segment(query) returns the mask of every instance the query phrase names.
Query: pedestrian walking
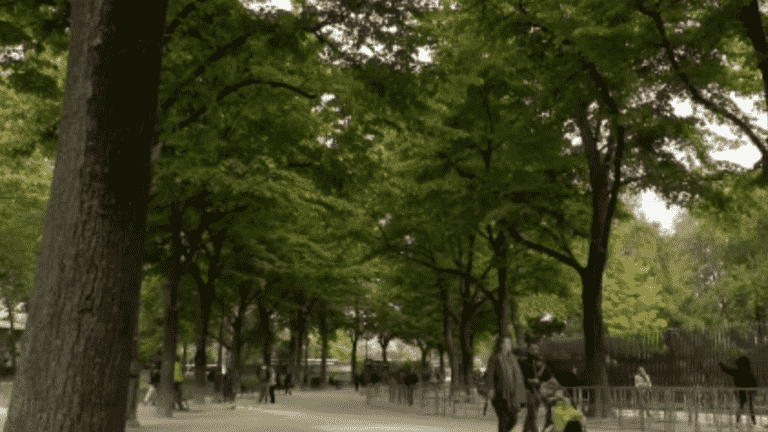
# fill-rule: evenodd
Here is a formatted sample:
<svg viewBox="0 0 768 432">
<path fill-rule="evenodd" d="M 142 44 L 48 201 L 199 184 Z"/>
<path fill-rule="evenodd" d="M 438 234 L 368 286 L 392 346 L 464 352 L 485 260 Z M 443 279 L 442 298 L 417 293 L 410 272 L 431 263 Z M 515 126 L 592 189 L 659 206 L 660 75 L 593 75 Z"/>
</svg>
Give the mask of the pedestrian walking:
<svg viewBox="0 0 768 432">
<path fill-rule="evenodd" d="M 174 379 L 175 401 L 180 411 L 185 409 L 183 405 L 182 388 L 182 383 L 184 379 L 183 367 L 177 355 L 174 365 Z"/>
<path fill-rule="evenodd" d="M 231 375 L 229 371 L 226 371 L 222 377 L 222 397 L 224 401 L 235 402 L 235 392 L 233 380 Z"/>
<path fill-rule="evenodd" d="M 497 343 L 495 350 L 489 360 L 484 377 L 485 382 L 483 387 L 488 389 L 487 397 L 491 401 L 498 418 L 498 432 L 508 432 L 516 425 L 519 409 L 526 404 L 526 394 L 524 377 L 517 360 L 512 354 L 512 340 L 506 336 L 501 343 Z"/>
<path fill-rule="evenodd" d="M 644 410 L 646 416 L 650 417 L 651 415 L 649 408 L 651 400 L 651 392 L 650 390 L 652 386 L 651 379 L 643 366 L 639 366 L 634 376 L 634 381 L 637 391 L 639 408 L 642 416 Z"/>
<path fill-rule="evenodd" d="M 268 392 L 269 390 L 270 401 L 273 405 L 275 402 L 275 389 L 277 386 L 277 375 L 275 370 L 271 365 L 268 370 L 268 374 L 269 376 L 268 381 L 269 385 Z"/>
<path fill-rule="evenodd" d="M 261 367 L 259 387 L 260 395 L 257 403 L 266 403 L 268 394 L 269 384 L 269 369 L 265 366 Z"/>
<path fill-rule="evenodd" d="M 292 384 L 293 386 L 292 379 L 292 374 L 289 372 L 287 372 L 284 381 L 285 394 L 287 395 L 291 395 L 292 393 Z"/>
<path fill-rule="evenodd" d="M 756 425 L 756 419 L 754 409 L 753 400 L 756 394 L 756 390 L 750 390 L 757 387 L 757 381 L 752 371 L 750 361 L 746 356 L 741 356 L 736 361 L 736 368 L 730 368 L 726 366 L 721 362 L 720 367 L 726 373 L 732 376 L 734 382 L 734 386 L 738 389 L 736 392 L 740 401 L 739 410 L 735 422 L 740 423 L 741 412 L 743 411 L 745 403 L 748 403 L 751 419 L 754 425 Z"/>
<path fill-rule="evenodd" d="M 160 373 L 161 363 L 159 361 L 155 363 L 150 371 L 150 378 L 147 392 L 143 401 L 144 405 L 148 405 L 150 402 L 154 407 L 157 396 L 157 389 L 160 383 Z"/>
<path fill-rule="evenodd" d="M 537 345 L 531 345 L 524 353 L 524 358 L 520 363 L 520 368 L 525 378 L 526 400 L 527 411 L 526 418 L 523 428 L 523 432 L 537 432 L 538 428 L 536 424 L 538 411 L 540 404 L 540 392 L 539 387 L 542 382 L 547 381 L 553 378 L 541 358 L 540 350 Z M 551 407 L 547 404 L 547 412 L 545 416 L 545 429 L 551 421 Z"/>
</svg>

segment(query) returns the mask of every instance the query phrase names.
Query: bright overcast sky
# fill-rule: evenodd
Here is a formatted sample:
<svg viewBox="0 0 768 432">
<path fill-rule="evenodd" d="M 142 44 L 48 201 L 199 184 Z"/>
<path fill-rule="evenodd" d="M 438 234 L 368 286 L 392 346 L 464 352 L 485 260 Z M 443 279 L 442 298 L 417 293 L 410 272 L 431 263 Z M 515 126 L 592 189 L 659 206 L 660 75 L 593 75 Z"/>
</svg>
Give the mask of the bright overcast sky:
<svg viewBox="0 0 768 432">
<path fill-rule="evenodd" d="M 644 192 L 641 197 L 641 211 L 646 214 L 646 218 L 652 221 L 657 221 L 661 224 L 663 229 L 671 233 L 674 216 L 680 211 L 680 207 L 674 206 L 667 209 L 665 204 L 654 192 Z M 741 165 L 750 169 L 760 158 L 760 153 L 748 140 L 743 146 L 737 149 L 718 152 L 713 152 L 712 157 L 719 160 L 727 160 Z M 711 130 L 724 137 L 733 139 L 735 137 L 727 127 L 718 127 L 712 126 Z M 752 100 L 740 99 L 735 99 L 736 103 L 744 110 L 753 112 L 752 105 Z M 686 103 L 677 106 L 676 113 L 679 115 L 687 115 L 691 113 L 691 105 Z M 764 115 L 759 115 L 759 126 L 766 128 L 768 125 L 768 118 Z"/>
</svg>

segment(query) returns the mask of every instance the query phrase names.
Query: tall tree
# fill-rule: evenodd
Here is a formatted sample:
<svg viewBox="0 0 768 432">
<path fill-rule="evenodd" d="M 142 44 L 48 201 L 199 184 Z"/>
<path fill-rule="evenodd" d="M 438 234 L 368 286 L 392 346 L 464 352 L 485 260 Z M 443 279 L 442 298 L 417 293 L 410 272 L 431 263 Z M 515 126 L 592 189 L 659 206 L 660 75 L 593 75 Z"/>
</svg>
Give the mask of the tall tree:
<svg viewBox="0 0 768 432">
<path fill-rule="evenodd" d="M 117 431 L 125 429 L 129 364 L 133 357 L 133 338 L 138 312 L 144 238 L 151 173 L 150 151 L 157 139 L 155 131 L 163 29 L 167 3 L 163 1 L 131 2 L 117 0 L 100 2 L 83 0 L 73 3 L 70 51 L 63 117 L 50 201 L 30 313 L 23 339 L 20 367 L 15 381 L 5 429 L 9 431 Z M 126 78 L 134 84 L 127 87 Z"/>
</svg>

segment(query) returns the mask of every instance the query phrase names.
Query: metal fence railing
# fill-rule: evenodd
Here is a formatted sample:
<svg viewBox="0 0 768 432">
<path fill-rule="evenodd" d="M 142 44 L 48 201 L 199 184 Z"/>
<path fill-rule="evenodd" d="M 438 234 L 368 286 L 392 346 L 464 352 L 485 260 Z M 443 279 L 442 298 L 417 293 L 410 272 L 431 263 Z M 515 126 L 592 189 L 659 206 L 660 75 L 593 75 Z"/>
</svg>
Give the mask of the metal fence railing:
<svg viewBox="0 0 768 432">
<path fill-rule="evenodd" d="M 600 429 L 617 425 L 622 430 L 662 430 L 666 432 L 684 431 L 699 432 L 708 431 L 729 432 L 752 426 L 749 403 L 744 403 L 744 409 L 739 410 L 740 400 L 737 390 L 743 390 L 748 399 L 751 395 L 757 425 L 768 425 L 768 388 L 736 389 L 729 387 L 658 387 L 646 388 L 624 387 L 609 387 L 610 409 L 607 419 L 587 417 L 587 427 L 593 425 Z M 495 420 L 495 413 L 490 404 L 486 407 L 484 398 L 473 391 L 469 396 L 464 392 L 451 394 L 447 385 L 435 384 L 419 384 L 409 388 L 403 385 L 389 385 L 383 384 L 365 387 L 366 402 L 373 406 L 429 415 L 438 415 L 458 418 Z M 577 387 L 566 389 L 576 407 L 586 413 L 594 403 L 595 387 Z M 544 409 L 539 412 L 540 421 L 544 420 Z M 740 425 L 737 419 L 737 412 L 740 416 Z"/>
</svg>

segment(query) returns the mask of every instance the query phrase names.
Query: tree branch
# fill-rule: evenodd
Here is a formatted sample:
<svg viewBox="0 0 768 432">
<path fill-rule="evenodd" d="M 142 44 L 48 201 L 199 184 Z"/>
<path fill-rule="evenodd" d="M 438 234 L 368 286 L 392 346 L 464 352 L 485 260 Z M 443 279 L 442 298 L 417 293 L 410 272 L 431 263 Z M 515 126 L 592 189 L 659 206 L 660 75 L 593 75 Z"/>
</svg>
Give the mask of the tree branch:
<svg viewBox="0 0 768 432">
<path fill-rule="evenodd" d="M 315 99 L 317 96 L 285 83 L 255 79 L 247 79 L 231 86 L 226 87 L 218 93 L 216 100 L 217 102 L 245 87 L 257 84 L 265 84 L 275 88 L 285 88 L 291 90 L 296 93 L 309 99 Z M 188 117 L 177 124 L 175 130 L 179 131 L 195 121 L 205 113 L 210 106 L 208 105 L 204 105 Z"/>
<path fill-rule="evenodd" d="M 170 40 L 171 36 L 181 23 L 183 19 L 184 19 L 197 9 L 198 5 L 203 3 L 208 0 L 196 0 L 185 7 L 181 10 L 174 20 L 169 23 L 166 27 L 164 37 L 163 35 L 162 45 L 165 46 Z"/>
<path fill-rule="evenodd" d="M 761 154 L 763 161 L 768 161 L 768 148 L 747 123 L 734 114 L 706 98 L 693 84 L 690 78 L 682 69 L 680 65 L 675 58 L 671 44 L 668 38 L 667 38 L 663 20 L 660 13 L 645 7 L 642 0 L 636 0 L 637 7 L 640 12 L 652 19 L 662 41 L 662 45 L 673 70 L 678 76 L 691 95 L 692 99 L 705 107 L 711 111 L 728 119 L 732 122 L 743 132 L 747 135 L 750 140 L 757 148 Z M 763 170 L 764 174 L 768 169 L 768 164 L 763 164 Z M 761 63 L 766 60 L 760 59 Z"/>
<path fill-rule="evenodd" d="M 464 178 L 473 179 L 477 176 L 475 174 L 465 171 L 453 162 L 447 154 L 443 152 L 439 152 L 438 155 L 440 159 L 445 161 L 447 166 L 454 168 L 459 175 Z"/>
<path fill-rule="evenodd" d="M 575 269 L 580 273 L 584 270 L 584 269 L 574 257 L 566 255 L 543 245 L 538 244 L 524 238 L 512 225 L 508 225 L 507 228 L 510 236 L 520 243 L 531 249 L 544 253 Z"/>
</svg>

